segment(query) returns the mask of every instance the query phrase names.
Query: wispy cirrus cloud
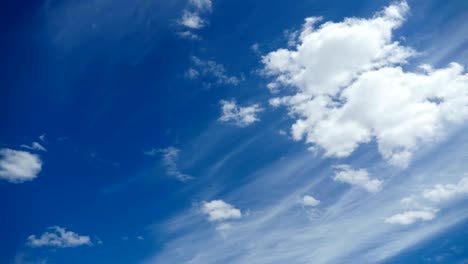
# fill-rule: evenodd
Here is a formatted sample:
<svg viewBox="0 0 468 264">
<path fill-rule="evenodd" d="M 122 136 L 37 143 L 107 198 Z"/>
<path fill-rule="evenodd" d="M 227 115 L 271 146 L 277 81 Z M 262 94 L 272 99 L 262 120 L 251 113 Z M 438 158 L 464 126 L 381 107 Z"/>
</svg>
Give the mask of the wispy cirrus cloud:
<svg viewBox="0 0 468 264">
<path fill-rule="evenodd" d="M 239 77 L 232 75 L 228 74 L 225 66 L 213 60 L 203 60 L 196 56 L 192 56 L 191 59 L 193 66 L 186 71 L 184 75 L 187 79 L 194 80 L 202 77 L 206 78 L 205 82 L 205 86 L 210 87 L 212 83 L 219 85 L 239 85 L 243 81 L 243 77 Z"/>
<path fill-rule="evenodd" d="M 167 175 L 173 177 L 181 182 L 185 182 L 194 179 L 194 177 L 190 175 L 184 173 L 180 171 L 177 161 L 179 157 L 180 150 L 176 148 L 171 146 L 166 148 L 160 149 L 153 149 L 145 151 L 144 150 L 144 154 L 152 156 L 157 155 L 161 155 L 162 162 L 165 168 Z"/>
</svg>

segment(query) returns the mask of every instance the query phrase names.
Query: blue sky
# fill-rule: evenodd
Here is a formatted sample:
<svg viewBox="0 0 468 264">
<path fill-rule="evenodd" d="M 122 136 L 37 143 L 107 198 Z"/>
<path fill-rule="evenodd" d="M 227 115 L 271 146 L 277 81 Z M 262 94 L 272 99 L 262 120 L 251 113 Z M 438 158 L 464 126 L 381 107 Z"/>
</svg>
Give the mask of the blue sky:
<svg viewBox="0 0 468 264">
<path fill-rule="evenodd" d="M 51 263 L 204 263 L 468 263 L 467 229 L 468 173 L 468 72 L 463 65 L 468 65 L 468 2 L 463 0 L 353 1 L 298 0 L 294 1 L 266 0 L 245 1 L 225 0 L 124 1 L 120 0 L 38 1 L 5 1 L 0 16 L 0 124 L 0 229 L 2 236 L 0 263 L 14 264 Z"/>
</svg>

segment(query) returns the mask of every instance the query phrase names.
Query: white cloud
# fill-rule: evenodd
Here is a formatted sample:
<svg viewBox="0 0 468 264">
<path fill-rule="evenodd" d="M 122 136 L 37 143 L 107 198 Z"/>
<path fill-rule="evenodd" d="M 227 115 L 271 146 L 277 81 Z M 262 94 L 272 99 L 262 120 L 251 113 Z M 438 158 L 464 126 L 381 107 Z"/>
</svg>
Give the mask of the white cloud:
<svg viewBox="0 0 468 264">
<path fill-rule="evenodd" d="M 178 21 L 179 25 L 187 29 L 178 33 L 178 35 L 187 38 L 197 40 L 201 38 L 197 35 L 191 31 L 200 29 L 204 27 L 208 24 L 208 21 L 201 16 L 205 14 L 212 12 L 212 4 L 211 0 L 189 0 L 186 6 L 182 12 L 182 17 Z"/>
<path fill-rule="evenodd" d="M 212 200 L 214 201 L 207 202 L 203 202 L 202 206 L 201 211 L 208 216 L 208 220 L 211 221 L 219 221 L 236 219 L 240 219 L 242 216 L 242 214 L 240 210 L 225 202 L 221 200 Z"/>
<path fill-rule="evenodd" d="M 254 104 L 249 106 L 244 107 L 238 106 L 234 100 L 229 101 L 221 100 L 220 102 L 222 110 L 222 116 L 218 119 L 223 122 L 233 122 L 237 125 L 241 127 L 247 126 L 255 122 L 259 121 L 257 114 L 263 110 L 258 104 Z"/>
<path fill-rule="evenodd" d="M 189 3 L 196 9 L 200 11 L 207 11 L 211 12 L 212 10 L 212 1 L 210 0 L 189 0 Z"/>
<path fill-rule="evenodd" d="M 25 148 L 30 150 L 47 151 L 47 149 L 41 145 L 41 144 L 37 142 L 33 142 L 30 146 L 28 145 L 24 145 L 26 144 L 21 145 L 22 148 Z"/>
<path fill-rule="evenodd" d="M 312 207 L 317 206 L 320 202 L 320 201 L 313 197 L 309 195 L 304 195 L 300 201 L 301 204 L 305 206 L 309 206 Z"/>
<path fill-rule="evenodd" d="M 179 154 L 180 150 L 172 146 L 167 148 L 161 149 L 152 149 L 144 152 L 144 154 L 149 155 L 155 155 L 160 154 L 162 155 L 162 159 L 163 165 L 164 165 L 166 170 L 166 174 L 173 177 L 182 182 L 183 182 L 194 179 L 192 176 L 181 172 L 178 166 L 177 161 L 179 157 Z"/>
<path fill-rule="evenodd" d="M 24 151 L 20 151 L 9 149 L 0 149 L 0 179 L 2 179 L 14 183 L 20 183 L 33 180 L 41 170 L 42 166 L 42 161 L 38 155 L 34 154 Z"/>
<path fill-rule="evenodd" d="M 36 237 L 36 235 L 32 235 L 28 237 L 27 241 L 27 245 L 34 247 L 45 247 L 45 246 L 49 247 L 66 248 L 82 246 L 86 245 L 91 246 L 93 245 L 89 236 L 82 236 L 75 233 L 71 231 L 68 231 L 64 228 L 57 226 L 47 228 L 51 231 L 43 233 L 40 237 Z"/>
<path fill-rule="evenodd" d="M 185 74 L 186 77 L 190 79 L 194 79 L 200 75 L 200 73 L 208 77 L 213 78 L 216 84 L 237 85 L 242 81 L 242 78 L 237 77 L 228 75 L 224 66 L 212 60 L 203 60 L 193 55 L 191 59 L 195 68 L 190 68 Z M 197 73 L 193 72 L 196 71 Z"/>
<path fill-rule="evenodd" d="M 402 213 L 396 214 L 390 217 L 385 219 L 385 223 L 393 224 L 408 225 L 412 224 L 417 221 L 429 221 L 435 218 L 437 211 L 438 210 L 432 209 L 427 209 L 425 210 L 419 210 L 407 211 Z"/>
<path fill-rule="evenodd" d="M 461 125 L 468 117 L 468 76 L 461 65 L 454 63 L 445 68 L 435 69 L 425 66 L 423 72 L 407 72 L 398 65 L 406 63 L 407 59 L 414 55 L 415 51 L 392 40 L 392 31 L 402 24 L 409 9 L 405 1 L 391 5 L 370 19 L 347 18 L 342 22 L 327 22 L 315 27 L 321 18 L 308 18 L 297 40 L 298 44 L 293 49 L 279 49 L 264 56 L 265 74 L 276 78 L 268 87 L 277 91 L 281 86 L 292 88 L 295 94 L 271 99 L 269 103 L 274 106 L 285 105 L 296 121 L 291 128 L 294 140 L 304 140 L 308 143 L 319 146 L 325 150 L 325 156 L 340 157 L 349 156 L 360 144 L 376 140 L 382 157 L 391 164 L 404 168 L 409 164 L 414 152 L 429 143 L 441 140 L 449 128 Z"/>
<path fill-rule="evenodd" d="M 198 13 L 194 13 L 186 11 L 187 12 L 184 12 L 179 22 L 182 25 L 191 29 L 197 29 L 201 28 L 206 25 L 206 21 L 201 18 Z"/>
<path fill-rule="evenodd" d="M 368 172 L 364 169 L 360 169 L 356 170 L 352 169 L 349 165 L 339 165 L 335 167 L 335 173 L 334 180 L 337 181 L 359 186 L 363 188 L 369 192 L 374 193 L 380 191 L 382 183 L 379 179 L 371 179 Z"/>
<path fill-rule="evenodd" d="M 464 176 L 458 183 L 454 184 L 436 184 L 433 188 L 425 190 L 422 195 L 425 198 L 434 202 L 440 202 L 447 201 L 453 199 L 458 196 L 463 195 L 468 195 L 468 176 Z"/>
</svg>

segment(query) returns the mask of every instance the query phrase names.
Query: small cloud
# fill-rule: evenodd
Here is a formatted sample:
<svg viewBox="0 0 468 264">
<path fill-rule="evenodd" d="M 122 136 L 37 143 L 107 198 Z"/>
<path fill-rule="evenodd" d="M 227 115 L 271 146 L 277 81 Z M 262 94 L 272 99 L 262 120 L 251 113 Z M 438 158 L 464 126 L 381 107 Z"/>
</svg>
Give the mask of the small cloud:
<svg viewBox="0 0 468 264">
<path fill-rule="evenodd" d="M 200 17 L 198 13 L 196 13 L 185 11 L 183 14 L 182 18 L 179 21 L 180 24 L 191 29 L 197 29 L 201 28 L 205 26 L 207 22 Z"/>
<path fill-rule="evenodd" d="M 93 245 L 89 236 L 82 236 L 75 233 L 71 231 L 68 231 L 64 228 L 57 226 L 47 228 L 52 231 L 43 233 L 40 237 L 36 237 L 36 235 L 32 235 L 28 237 L 27 241 L 27 245 L 31 247 L 45 247 L 68 248 L 82 246 L 86 245 L 89 246 Z"/>
<path fill-rule="evenodd" d="M 221 100 L 220 103 L 221 104 L 222 116 L 218 119 L 222 122 L 232 122 L 238 126 L 243 127 L 247 126 L 255 122 L 259 121 L 259 120 L 256 114 L 264 110 L 257 104 L 254 104 L 249 106 L 243 107 L 238 106 L 234 100 L 229 101 Z"/>
<path fill-rule="evenodd" d="M 151 149 L 143 152 L 145 153 L 143 154 L 152 156 L 160 154 L 162 155 L 162 161 L 164 166 L 166 170 L 166 174 L 173 177 L 182 182 L 194 179 L 192 176 L 181 172 L 178 166 L 177 162 L 179 155 L 180 150 L 172 146 L 167 148 L 161 149 Z"/>
<path fill-rule="evenodd" d="M 425 190 L 422 195 L 425 198 L 431 201 L 436 202 L 440 202 L 447 201 L 453 199 L 458 196 L 463 195 L 468 195 L 468 176 L 463 177 L 458 183 L 454 184 L 436 184 L 433 188 Z"/>
<path fill-rule="evenodd" d="M 24 151 L 20 151 L 9 149 L 0 149 L 0 179 L 8 181 L 12 183 L 22 183 L 26 181 L 30 181 L 37 177 L 42 168 L 42 161 L 38 155 L 34 154 Z"/>
<path fill-rule="evenodd" d="M 185 72 L 185 75 L 184 73 L 185 78 L 192 80 L 197 78 L 199 75 L 199 73 L 196 69 L 190 68 Z"/>
<path fill-rule="evenodd" d="M 43 134 L 39 136 L 39 138 L 43 143 L 45 140 L 45 136 L 47 135 Z"/>
<path fill-rule="evenodd" d="M 194 8 L 200 12 L 211 12 L 212 10 L 212 1 L 210 0 L 189 0 L 190 5 Z"/>
<path fill-rule="evenodd" d="M 304 195 L 300 201 L 300 202 L 303 206 L 312 207 L 313 207 L 317 206 L 320 202 L 320 200 L 318 200 L 315 198 L 309 195 Z"/>
<path fill-rule="evenodd" d="M 221 84 L 228 85 L 238 85 L 242 80 L 243 82 L 243 77 L 239 77 L 233 76 L 228 75 L 224 65 L 223 65 L 212 60 L 203 60 L 195 56 L 192 56 L 191 59 L 193 67 L 189 68 L 185 73 L 186 77 L 189 77 L 194 74 L 196 75 L 193 77 L 198 77 L 202 75 L 207 78 L 213 79 L 216 84 L 221 85 Z M 189 79 L 196 79 L 194 78 L 187 78 Z M 190 74 L 189 76 L 186 74 Z"/>
<path fill-rule="evenodd" d="M 137 236 L 136 238 L 139 240 L 143 241 L 144 239 L 144 237 L 142 236 Z"/>
<path fill-rule="evenodd" d="M 37 142 L 33 142 L 30 146 L 28 145 L 22 144 L 20 147 L 31 150 L 46 151 L 47 151 L 47 149 L 41 145 L 41 144 Z"/>
<path fill-rule="evenodd" d="M 242 218 L 242 214 L 240 210 L 225 202 L 221 200 L 212 200 L 214 201 L 207 202 L 203 202 L 201 211 L 208 216 L 208 220 L 211 221 L 222 221 L 227 220 L 238 219 Z"/>
<path fill-rule="evenodd" d="M 384 220 L 385 223 L 394 224 L 404 225 L 408 225 L 412 224 L 417 221 L 429 221 L 435 218 L 437 211 L 436 209 L 428 208 L 427 209 L 421 210 L 417 210 L 407 211 L 402 213 L 396 214 Z"/>
<path fill-rule="evenodd" d="M 364 169 L 360 169 L 356 170 L 352 169 L 349 165 L 339 165 L 335 167 L 335 175 L 333 179 L 336 181 L 347 183 L 351 185 L 355 185 L 365 189 L 367 191 L 373 193 L 380 191 L 382 184 L 381 180 L 375 179 L 371 179 L 368 172 Z"/>
</svg>

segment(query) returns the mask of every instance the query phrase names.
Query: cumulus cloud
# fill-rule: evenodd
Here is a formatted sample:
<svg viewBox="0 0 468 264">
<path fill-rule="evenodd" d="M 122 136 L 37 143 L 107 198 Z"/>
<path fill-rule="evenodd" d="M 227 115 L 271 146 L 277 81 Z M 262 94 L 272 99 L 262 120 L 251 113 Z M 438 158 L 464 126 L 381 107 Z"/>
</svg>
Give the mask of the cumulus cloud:
<svg viewBox="0 0 468 264">
<path fill-rule="evenodd" d="M 211 221 L 220 221 L 236 219 L 240 219 L 242 216 L 242 214 L 240 210 L 225 202 L 221 200 L 212 200 L 214 201 L 207 202 L 203 202 L 202 206 L 201 211 L 208 216 L 208 220 Z"/>
<path fill-rule="evenodd" d="M 89 236 L 85 236 L 79 235 L 71 231 L 68 231 L 64 228 L 57 226 L 47 228 L 51 231 L 49 232 L 45 232 L 40 236 L 32 235 L 27 238 L 27 244 L 31 247 L 45 247 L 68 248 L 82 246 L 86 245 L 91 247 L 93 244 Z"/>
<path fill-rule="evenodd" d="M 425 210 L 419 210 L 407 211 L 402 213 L 396 214 L 390 217 L 385 219 L 385 223 L 393 224 L 408 225 L 415 223 L 417 221 L 429 221 L 435 218 L 437 211 L 438 210 L 432 209 L 427 209 Z"/>
<path fill-rule="evenodd" d="M 14 183 L 22 183 L 26 181 L 30 181 L 36 178 L 42 168 L 42 161 L 38 155 L 23 151 L 14 150 L 5 148 L 6 149 L 0 149 L 0 179 L 2 179 Z"/>
<path fill-rule="evenodd" d="M 183 182 L 194 179 L 195 178 L 187 174 L 181 172 L 177 163 L 177 161 L 179 157 L 180 150 L 172 146 L 167 148 L 161 149 L 152 149 L 144 152 L 144 154 L 149 155 L 154 155 L 161 154 L 162 156 L 162 162 L 165 167 L 167 176 L 171 176 L 180 181 Z"/>
<path fill-rule="evenodd" d="M 422 195 L 425 198 L 434 202 L 442 202 L 451 200 L 458 196 L 467 195 L 468 193 L 468 176 L 464 176 L 458 183 L 454 184 L 436 184 L 433 188 L 425 190 Z"/>
<path fill-rule="evenodd" d="M 191 29 L 198 29 L 203 27 L 206 23 L 199 15 L 200 14 L 189 12 L 184 12 L 179 22 L 182 25 Z"/>
<path fill-rule="evenodd" d="M 382 183 L 379 179 L 373 179 L 369 177 L 369 173 L 364 169 L 360 169 L 356 170 L 352 169 L 349 165 L 339 165 L 335 167 L 335 173 L 334 180 L 337 181 L 346 183 L 358 186 L 363 188 L 369 192 L 374 193 L 380 191 Z"/>
<path fill-rule="evenodd" d="M 255 122 L 259 121 L 257 114 L 263 110 L 258 104 L 254 104 L 249 106 L 244 107 L 238 106 L 234 100 L 228 101 L 222 100 L 220 101 L 222 112 L 222 116 L 218 119 L 223 122 L 232 122 L 238 126 L 243 127 L 247 126 Z"/>
<path fill-rule="evenodd" d="M 186 38 L 195 39 L 201 38 L 196 34 L 191 31 L 195 30 L 200 29 L 204 27 L 208 24 L 208 21 L 202 17 L 204 14 L 212 12 L 212 4 L 211 0 L 189 0 L 186 6 L 182 12 L 182 17 L 178 21 L 179 25 L 187 29 L 185 31 L 179 32 L 179 35 Z"/>
<path fill-rule="evenodd" d="M 312 207 L 317 206 L 320 202 L 320 201 L 313 197 L 309 195 L 306 195 L 302 197 L 300 201 L 301 204 L 308 207 Z"/>
<path fill-rule="evenodd" d="M 328 22 L 317 25 L 322 19 L 317 17 L 307 18 L 301 31 L 297 35 L 296 45 L 288 49 L 283 48 L 269 53 L 263 57 L 264 73 L 275 79 L 267 86 L 274 91 L 285 87 L 293 91 L 292 95 L 277 97 L 270 100 L 270 104 L 274 106 L 285 105 L 296 120 L 291 129 L 293 139 L 298 141 L 305 139 L 306 143 L 321 147 L 325 152 L 325 156 L 338 157 L 347 157 L 361 144 L 376 140 L 379 152 L 389 163 L 403 168 L 408 166 L 415 151 L 425 145 L 442 139 L 449 128 L 461 125 L 468 117 L 468 75 L 463 67 L 455 62 L 445 68 L 437 69 L 424 65 L 419 73 L 404 70 L 400 65 L 406 63 L 416 52 L 410 48 L 403 46 L 392 38 L 393 31 L 403 23 L 410 7 L 403 1 L 389 6 L 369 19 L 348 18 L 341 22 Z"/>
<path fill-rule="evenodd" d="M 203 60 L 195 56 L 191 56 L 191 60 L 194 67 L 188 69 L 185 73 L 185 77 L 189 79 L 196 79 L 202 75 L 207 78 L 213 79 L 216 84 L 234 85 L 238 85 L 242 81 L 242 77 L 239 77 L 228 75 L 226 70 L 223 65 L 212 60 Z"/>
</svg>

